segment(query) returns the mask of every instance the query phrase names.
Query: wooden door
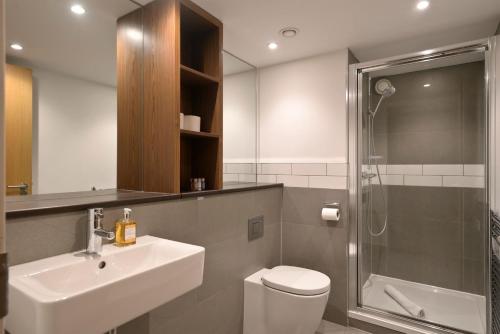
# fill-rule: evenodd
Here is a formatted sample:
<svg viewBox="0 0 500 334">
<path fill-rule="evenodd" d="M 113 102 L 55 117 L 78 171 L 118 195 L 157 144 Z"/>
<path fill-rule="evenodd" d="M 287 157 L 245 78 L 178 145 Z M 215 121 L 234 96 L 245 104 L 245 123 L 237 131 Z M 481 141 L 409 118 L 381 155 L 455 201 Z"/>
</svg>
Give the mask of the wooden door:
<svg viewBox="0 0 500 334">
<path fill-rule="evenodd" d="M 25 193 L 30 194 L 32 186 L 32 73 L 31 69 L 25 68 L 19 66 L 6 64 L 5 89 L 5 109 L 6 155 L 6 173 L 7 195 L 19 195 Z M 23 189 L 23 185 L 27 185 L 27 189 Z"/>
</svg>

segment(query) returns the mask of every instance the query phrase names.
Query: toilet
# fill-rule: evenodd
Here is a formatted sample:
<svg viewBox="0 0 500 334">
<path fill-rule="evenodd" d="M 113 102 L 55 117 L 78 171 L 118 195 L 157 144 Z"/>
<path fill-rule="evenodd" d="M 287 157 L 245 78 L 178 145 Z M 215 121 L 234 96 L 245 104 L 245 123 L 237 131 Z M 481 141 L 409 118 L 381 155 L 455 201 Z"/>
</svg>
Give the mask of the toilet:
<svg viewBox="0 0 500 334">
<path fill-rule="evenodd" d="M 329 277 L 320 272 L 303 268 L 290 266 L 278 266 L 271 269 L 262 269 L 246 278 L 244 282 L 244 334 L 314 334 L 319 327 L 328 299 L 330 291 L 330 281 Z"/>
</svg>

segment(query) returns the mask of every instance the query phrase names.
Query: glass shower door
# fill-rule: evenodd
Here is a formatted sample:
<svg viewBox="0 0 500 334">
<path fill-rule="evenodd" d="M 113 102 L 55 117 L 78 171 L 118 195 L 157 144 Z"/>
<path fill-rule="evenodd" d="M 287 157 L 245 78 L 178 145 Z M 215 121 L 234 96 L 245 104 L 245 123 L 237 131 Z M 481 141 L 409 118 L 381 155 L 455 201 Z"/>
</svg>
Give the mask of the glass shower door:
<svg viewBox="0 0 500 334">
<path fill-rule="evenodd" d="M 363 73 L 360 140 L 362 144 L 361 178 L 358 235 L 358 292 L 360 306 L 456 330 L 473 333 L 485 333 L 486 304 L 485 297 L 485 257 L 487 218 L 487 197 L 485 177 L 486 152 L 485 62 L 483 53 L 478 52 L 425 62 L 392 67 Z"/>
</svg>

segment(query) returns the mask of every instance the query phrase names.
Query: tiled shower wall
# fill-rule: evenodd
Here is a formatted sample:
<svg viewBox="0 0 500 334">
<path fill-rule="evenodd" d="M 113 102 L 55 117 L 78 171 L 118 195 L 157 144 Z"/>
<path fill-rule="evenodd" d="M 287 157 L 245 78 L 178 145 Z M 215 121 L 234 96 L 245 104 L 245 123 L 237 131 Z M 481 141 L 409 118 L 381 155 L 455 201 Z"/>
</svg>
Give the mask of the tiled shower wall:
<svg viewBox="0 0 500 334">
<path fill-rule="evenodd" d="M 375 133 L 376 155 L 383 157 L 379 161 L 382 180 L 387 193 L 388 224 L 386 233 L 379 237 L 371 237 L 365 227 L 363 249 L 365 273 L 374 273 L 479 294 L 484 294 L 484 231 L 485 225 L 484 158 L 485 142 L 484 83 L 484 66 L 481 61 L 462 65 L 402 74 L 388 77 L 396 88 L 396 94 L 384 100 L 375 120 Z M 374 187 L 375 211 L 373 215 L 373 231 L 379 232 L 385 219 L 379 188 Z M 379 96 L 375 94 L 371 105 L 377 104 Z"/>
</svg>

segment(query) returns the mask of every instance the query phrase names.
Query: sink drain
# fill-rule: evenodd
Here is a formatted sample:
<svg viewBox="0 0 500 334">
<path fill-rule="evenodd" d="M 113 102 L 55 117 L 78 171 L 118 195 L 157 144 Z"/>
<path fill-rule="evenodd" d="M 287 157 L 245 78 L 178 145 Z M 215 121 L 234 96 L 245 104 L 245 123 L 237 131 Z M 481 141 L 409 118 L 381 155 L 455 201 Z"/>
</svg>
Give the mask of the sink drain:
<svg viewBox="0 0 500 334">
<path fill-rule="evenodd" d="M 98 266 L 100 268 L 98 269 L 102 269 L 106 266 L 106 262 L 105 261 L 101 261 Z"/>
</svg>

